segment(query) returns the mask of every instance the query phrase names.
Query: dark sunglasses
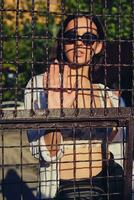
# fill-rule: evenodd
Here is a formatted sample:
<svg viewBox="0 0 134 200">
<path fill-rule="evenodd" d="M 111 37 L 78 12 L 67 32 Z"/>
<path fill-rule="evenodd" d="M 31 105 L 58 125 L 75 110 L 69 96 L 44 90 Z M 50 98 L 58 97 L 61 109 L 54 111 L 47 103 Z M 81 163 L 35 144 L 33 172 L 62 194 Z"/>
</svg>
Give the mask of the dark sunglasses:
<svg viewBox="0 0 134 200">
<path fill-rule="evenodd" d="M 64 40 L 64 44 L 74 44 L 76 41 L 81 40 L 84 44 L 84 45 L 88 46 L 89 45 L 93 45 L 96 40 L 98 39 L 97 35 L 92 34 L 91 32 L 87 32 L 82 35 L 83 36 L 77 35 L 77 32 L 75 31 L 67 31 L 63 34 Z"/>
</svg>

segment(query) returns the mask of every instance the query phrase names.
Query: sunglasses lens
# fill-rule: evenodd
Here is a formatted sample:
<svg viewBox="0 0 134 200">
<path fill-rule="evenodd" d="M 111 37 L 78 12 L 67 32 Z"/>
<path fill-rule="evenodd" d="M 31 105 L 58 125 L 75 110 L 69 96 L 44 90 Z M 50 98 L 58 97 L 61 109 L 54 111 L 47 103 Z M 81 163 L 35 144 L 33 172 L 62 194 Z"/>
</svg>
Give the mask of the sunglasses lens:
<svg viewBox="0 0 134 200">
<path fill-rule="evenodd" d="M 91 45 L 97 40 L 97 36 L 89 32 L 85 33 L 82 37 L 83 43 L 86 45 Z"/>
<path fill-rule="evenodd" d="M 63 36 L 64 36 L 64 43 L 67 44 L 71 44 L 75 42 L 76 38 L 76 32 L 74 31 L 68 31 L 66 32 L 65 32 Z"/>
</svg>

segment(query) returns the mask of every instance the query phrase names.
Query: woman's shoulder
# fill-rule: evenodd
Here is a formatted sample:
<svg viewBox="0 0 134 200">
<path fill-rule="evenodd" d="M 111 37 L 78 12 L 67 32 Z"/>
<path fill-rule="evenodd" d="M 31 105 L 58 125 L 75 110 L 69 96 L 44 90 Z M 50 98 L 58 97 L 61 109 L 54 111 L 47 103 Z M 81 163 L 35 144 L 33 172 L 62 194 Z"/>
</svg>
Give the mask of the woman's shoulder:
<svg viewBox="0 0 134 200">
<path fill-rule="evenodd" d="M 43 88 L 43 78 L 44 74 L 38 74 L 40 75 L 33 76 L 28 82 L 26 86 L 26 88 L 31 88 L 33 87 L 36 88 L 34 87 L 39 88 Z"/>
<path fill-rule="evenodd" d="M 106 89 L 104 88 L 109 89 L 109 87 L 104 85 L 105 84 L 99 83 L 94 83 L 93 86 L 98 89 L 104 89 L 102 90 Z"/>
<path fill-rule="evenodd" d="M 117 92 L 114 91 L 107 86 L 104 85 L 100 83 L 96 83 L 98 84 L 94 84 L 94 86 L 95 88 L 100 90 L 101 92 L 102 97 L 106 96 L 105 95 L 105 91 L 106 93 L 108 98 L 110 99 L 113 106 L 114 107 L 118 107 L 119 101 L 119 94 L 118 96 Z"/>
</svg>

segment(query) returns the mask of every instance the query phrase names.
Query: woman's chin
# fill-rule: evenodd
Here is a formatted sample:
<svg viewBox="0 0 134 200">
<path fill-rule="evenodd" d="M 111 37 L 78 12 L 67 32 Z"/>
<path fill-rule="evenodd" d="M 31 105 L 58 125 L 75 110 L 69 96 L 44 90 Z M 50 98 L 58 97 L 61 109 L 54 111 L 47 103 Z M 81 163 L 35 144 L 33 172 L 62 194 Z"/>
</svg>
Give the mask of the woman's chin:
<svg viewBox="0 0 134 200">
<path fill-rule="evenodd" d="M 73 60 L 68 62 L 74 64 L 72 65 L 80 66 L 83 65 L 81 66 L 85 65 L 89 65 L 90 61 L 88 59 L 88 61 L 78 58 L 76 59 L 78 60 Z"/>
</svg>

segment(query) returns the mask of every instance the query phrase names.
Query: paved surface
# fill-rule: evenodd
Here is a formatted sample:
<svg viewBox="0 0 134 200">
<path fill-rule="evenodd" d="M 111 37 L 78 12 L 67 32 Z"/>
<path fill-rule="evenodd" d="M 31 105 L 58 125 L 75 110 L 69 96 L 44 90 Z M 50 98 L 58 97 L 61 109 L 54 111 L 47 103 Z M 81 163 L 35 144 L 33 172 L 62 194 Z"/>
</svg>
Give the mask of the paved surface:
<svg viewBox="0 0 134 200">
<path fill-rule="evenodd" d="M 9 130 L 0 133 L 0 165 L 1 165 L 0 170 L 0 181 L 2 184 L 4 180 L 4 186 L 3 188 L 1 183 L 0 186 L 0 200 L 31 200 L 35 199 L 36 188 L 37 184 L 37 174 L 38 160 L 33 158 L 29 150 L 29 145 L 27 140 L 26 131 L 23 130 L 21 135 L 20 131 L 14 131 Z M 22 146 L 21 143 L 21 136 L 22 138 Z"/>
</svg>

